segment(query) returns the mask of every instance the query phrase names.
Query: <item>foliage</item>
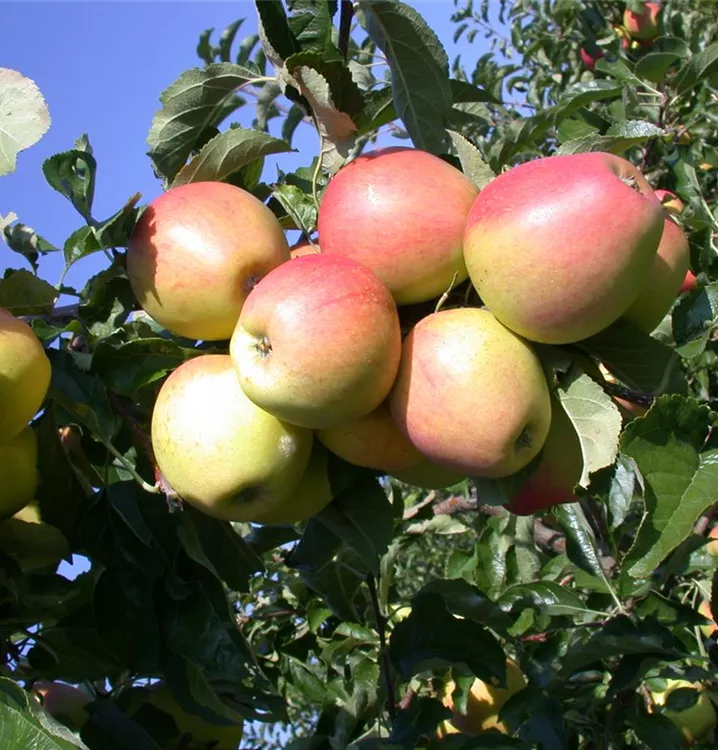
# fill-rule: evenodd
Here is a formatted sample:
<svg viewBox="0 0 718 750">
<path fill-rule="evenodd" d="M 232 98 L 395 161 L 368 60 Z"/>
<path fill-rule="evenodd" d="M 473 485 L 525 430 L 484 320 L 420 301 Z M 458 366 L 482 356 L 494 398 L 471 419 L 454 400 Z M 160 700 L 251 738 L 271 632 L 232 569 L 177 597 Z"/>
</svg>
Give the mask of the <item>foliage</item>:
<svg viewBox="0 0 718 750">
<path fill-rule="evenodd" d="M 31 268 L 7 268 L 0 283 L 0 305 L 30 319 L 52 362 L 51 392 L 34 423 L 39 439 L 41 525 L 0 522 L 0 735 L 3 748 L 192 748 L 163 711 L 129 711 L 133 688 L 163 680 L 183 711 L 219 728 L 245 721 L 244 747 L 341 748 L 679 748 L 680 736 L 664 715 L 650 711 L 650 678 L 686 678 L 718 692 L 718 646 L 700 633 L 699 603 L 712 597 L 718 563 L 703 544 L 716 501 L 717 298 L 718 23 L 713 2 L 663 2 L 661 36 L 651 45 L 623 44 L 622 3 L 585 0 L 454 0 L 455 37 L 468 45 L 454 61 L 418 11 L 397 1 L 265 0 L 256 3 L 260 34 L 239 40 L 240 20 L 214 41 L 212 29 L 202 34 L 196 51 L 204 64 L 183 74 L 163 92 L 148 138 L 153 168 L 165 187 L 201 180 L 229 181 L 266 201 L 286 230 L 312 235 L 322 189 L 337 169 L 387 132 L 458 164 L 480 187 L 507 168 L 537 156 L 598 150 L 620 153 L 641 167 L 653 186 L 675 191 L 687 206 L 680 220 L 689 235 L 698 288 L 684 295 L 652 338 L 624 325 L 581 343 L 582 349 L 600 359 L 628 393 L 652 402 L 649 412 L 614 434 L 607 390 L 564 379 L 569 348 L 546 350 L 570 416 L 597 400 L 582 438 L 594 446 L 581 501 L 522 519 L 492 502 L 508 489 L 482 483 L 429 494 L 396 482 L 377 485 L 371 472 L 343 472 L 340 502 L 295 528 L 218 522 L 161 494 L 147 434 L 153 401 L 166 375 L 191 356 L 227 348 L 175 338 L 139 312 L 124 269 L 125 248 L 143 206 L 137 194 L 104 220 L 92 213 L 97 163 L 87 136 L 44 162 L 47 183 L 67 198 L 83 220 L 76 232 L 56 247 L 11 215 L 0 223 L 5 241 Z M 530 683 L 501 710 L 515 735 L 437 738 L 435 728 L 448 714 L 437 699 L 449 670 L 459 680 L 458 704 L 466 700 L 467 676 L 504 681 L 504 653 L 517 659 Z M 27 693 L 36 679 L 82 684 L 93 696 L 87 724 L 76 734 L 52 719 Z M 66 269 L 91 253 L 104 253 L 108 264 L 81 289 L 50 285 L 38 273 L 44 255 L 62 251 Z M 315 127 L 320 147 L 300 168 L 267 182 L 264 159 L 290 151 L 298 127 Z M 27 555 L 46 545 L 89 560 L 89 569 L 71 582 L 57 572 L 59 560 Z M 231 118 L 253 102 L 253 128 L 241 128 Z M 492 45 L 470 70 L 474 42 L 483 35 Z M 591 71 L 581 62 L 580 48 L 602 56 Z M 55 306 L 61 293 L 78 299 L 70 308 Z M 10 531 L 28 542 L 9 546 Z"/>
</svg>

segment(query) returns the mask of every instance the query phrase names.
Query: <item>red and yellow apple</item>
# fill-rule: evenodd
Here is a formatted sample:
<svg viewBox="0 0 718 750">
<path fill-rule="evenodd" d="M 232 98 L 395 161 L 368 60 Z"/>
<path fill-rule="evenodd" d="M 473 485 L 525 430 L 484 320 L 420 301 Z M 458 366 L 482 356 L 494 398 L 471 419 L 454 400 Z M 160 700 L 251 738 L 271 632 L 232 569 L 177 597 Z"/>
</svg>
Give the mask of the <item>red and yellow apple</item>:
<svg viewBox="0 0 718 750">
<path fill-rule="evenodd" d="M 651 691 L 651 696 L 655 707 L 659 707 L 661 714 L 670 720 L 683 736 L 685 746 L 689 747 L 695 742 L 705 738 L 717 724 L 718 718 L 715 708 L 709 696 L 700 683 L 695 683 L 681 679 L 667 679 L 665 691 Z M 665 707 L 671 693 L 682 688 L 692 688 L 698 691 L 699 695 L 695 703 L 687 709 L 680 711 L 671 710 Z"/>
<path fill-rule="evenodd" d="M 289 499 L 297 487 L 307 466 L 314 438 L 310 431 L 285 423 L 258 407 L 246 397 L 239 385 L 231 359 L 228 355 L 205 355 L 188 361 L 176 369 L 163 384 L 154 407 L 151 426 L 152 442 L 158 466 L 166 479 L 180 497 L 209 515 L 229 521 L 251 521 L 261 514 L 269 512 Z"/>
<path fill-rule="evenodd" d="M 712 614 L 709 600 L 703 599 L 698 609 L 698 612 L 711 622 L 709 624 L 701 626 L 701 631 L 706 638 L 711 637 L 714 633 L 718 632 L 718 625 L 715 621 Z"/>
<path fill-rule="evenodd" d="M 623 158 L 607 153 L 595 152 L 542 158 L 517 166 L 490 182 L 477 197 L 467 220 L 464 252 L 471 280 L 482 299 L 499 321 L 520 335 L 534 341 L 556 344 L 575 342 L 598 333 L 619 318 L 635 300 L 651 270 L 663 230 L 665 215 L 659 200 L 639 170 Z"/>
<path fill-rule="evenodd" d="M 259 406 L 282 420 L 313 429 L 324 429 L 356 420 L 376 409 L 387 396 L 395 377 L 401 352 L 401 337 L 396 305 L 389 291 L 372 271 L 352 259 L 323 252 L 295 259 L 275 269 L 259 283 L 248 297 L 231 340 L 230 349 L 241 387 L 249 398 Z"/>
<path fill-rule="evenodd" d="M 364 154 L 339 171 L 324 191 L 318 216 L 319 240 L 323 253 L 347 255 L 372 269 L 387 286 L 399 305 L 416 303 L 439 296 L 454 283 L 460 282 L 468 276 L 462 252 L 464 223 L 478 190 L 464 174 L 438 157 L 424 151 L 402 147 L 390 147 Z"/>
<path fill-rule="evenodd" d="M 290 247 L 290 258 L 293 259 L 307 255 L 315 254 L 321 252 L 320 246 L 305 239 L 299 241 Z"/>
<path fill-rule="evenodd" d="M 707 543 L 705 548 L 708 553 L 714 556 L 718 556 L 718 525 L 712 527 L 708 535 L 708 536 L 711 541 Z"/>
<path fill-rule="evenodd" d="M 423 455 L 435 463 L 469 476 L 503 477 L 517 472 L 539 453 L 549 431 L 551 409 L 548 386 L 540 362 L 528 343 L 507 329 L 487 309 L 460 308 L 440 311 L 421 320 L 405 339 L 399 371 L 389 402 L 392 415 L 398 427 Z"/>
<path fill-rule="evenodd" d="M 21 432 L 39 409 L 46 395 L 50 383 L 51 371 L 50 363 L 42 345 L 30 326 L 24 321 L 17 318 L 4 308 L 0 308 L 0 444 L 13 438 Z"/>
<path fill-rule="evenodd" d="M 690 250 L 687 238 L 681 227 L 672 219 L 672 214 L 682 209 L 682 204 L 677 196 L 669 191 L 657 190 L 655 194 L 666 209 L 663 231 L 650 273 L 641 292 L 623 316 L 640 329 L 648 333 L 656 328 L 670 309 L 679 293 L 690 265 Z"/>
<path fill-rule="evenodd" d="M 45 710 L 55 718 L 75 731 L 79 731 L 87 722 L 90 717 L 86 707 L 94 700 L 83 691 L 76 687 L 60 682 L 36 681 L 30 690 L 31 695 L 40 701 Z"/>
<path fill-rule="evenodd" d="M 624 12 L 623 17 L 623 25 L 633 39 L 645 41 L 654 39 L 659 33 L 659 25 L 661 9 L 661 2 L 645 2 L 641 11 L 637 12 L 627 8 Z"/>
<path fill-rule="evenodd" d="M 580 58 L 585 68 L 592 71 L 595 67 L 597 61 L 604 56 L 604 52 L 597 48 L 594 53 L 589 52 L 585 47 L 582 47 L 579 52 Z"/>
<path fill-rule="evenodd" d="M 505 507 L 516 515 L 528 515 L 555 505 L 577 501 L 573 493 L 574 488 L 581 478 L 583 467 L 583 456 L 579 438 L 573 425 L 561 403 L 553 396 L 551 425 L 537 469 Z"/>
<path fill-rule="evenodd" d="M 230 338 L 245 299 L 257 282 L 273 268 L 289 259 L 289 248 L 280 224 L 269 208 L 251 194 L 235 186 L 218 182 L 197 182 L 172 188 L 149 204 L 132 233 L 127 252 L 127 271 L 132 288 L 140 305 L 156 321 L 173 333 L 193 339 L 218 340 Z"/>
<path fill-rule="evenodd" d="M 37 437 L 32 428 L 28 426 L 17 435 L 8 441 L 0 444 L 0 519 L 12 516 L 33 501 L 38 482 L 37 455 Z"/>
</svg>

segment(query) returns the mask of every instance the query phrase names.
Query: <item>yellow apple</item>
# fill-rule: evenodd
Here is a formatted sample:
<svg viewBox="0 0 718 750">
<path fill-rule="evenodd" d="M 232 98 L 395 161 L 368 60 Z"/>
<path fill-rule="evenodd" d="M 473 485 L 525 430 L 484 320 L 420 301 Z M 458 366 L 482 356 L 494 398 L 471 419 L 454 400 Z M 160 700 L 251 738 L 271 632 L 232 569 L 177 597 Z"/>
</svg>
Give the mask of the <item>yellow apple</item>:
<svg viewBox="0 0 718 750">
<path fill-rule="evenodd" d="M 46 395 L 49 386 L 51 371 L 50 363 L 40 342 L 30 326 L 3 308 L 0 308 L 0 444 L 14 437 L 28 424 L 40 407 Z"/>
<path fill-rule="evenodd" d="M 698 691 L 699 695 L 694 705 L 682 711 L 673 711 L 665 708 L 660 712 L 669 719 L 682 734 L 686 746 L 690 746 L 696 741 L 703 739 L 716 725 L 718 719 L 715 708 L 709 696 L 703 689 L 700 684 L 680 679 L 666 679 L 666 690 L 652 692 L 652 698 L 655 705 L 659 707 L 664 707 L 672 692 L 681 688 L 692 688 Z"/>
<path fill-rule="evenodd" d="M 255 523 L 270 524 L 291 524 L 303 521 L 319 512 L 332 501 L 332 492 L 327 471 L 328 453 L 321 443 L 315 440 L 308 464 L 297 487 L 285 502 L 266 512 L 258 515 L 254 518 Z"/>
<path fill-rule="evenodd" d="M 31 570 L 56 565 L 64 557 L 70 556 L 69 544 L 60 530 L 54 526 L 43 522 L 38 504 L 34 501 L 9 518 L 0 521 L 0 549 L 15 559 L 23 570 Z"/>
<path fill-rule="evenodd" d="M 90 718 L 86 706 L 94 700 L 84 692 L 76 687 L 61 682 L 39 681 L 34 683 L 30 691 L 31 695 L 40 701 L 46 711 L 59 721 L 68 726 L 75 731 L 79 731 Z"/>
<path fill-rule="evenodd" d="M 455 712 L 452 697 L 455 684 L 452 680 L 446 684 L 442 700 L 445 706 L 452 710 L 452 718 L 443 723 L 442 729 L 447 734 L 459 732 L 470 736 L 477 735 L 486 730 L 494 729 L 504 734 L 509 734 L 509 727 L 498 718 L 499 711 L 511 696 L 523 689 L 527 683 L 524 675 L 517 663 L 509 658 L 506 665 L 506 688 L 498 688 L 477 678 L 473 683 L 468 697 L 466 715 Z"/>
<path fill-rule="evenodd" d="M 188 361 L 175 370 L 162 386 L 154 407 L 151 429 L 152 441 L 158 466 L 167 480 L 180 497 L 213 517 L 233 521 L 249 521 L 285 502 L 296 488 L 309 460 L 313 438 L 309 430 L 284 423 L 261 409 L 246 397 L 239 385 L 231 359 L 228 355 L 205 355 Z"/>
<path fill-rule="evenodd" d="M 38 482 L 37 457 L 37 437 L 32 428 L 28 426 L 18 435 L 8 442 L 0 444 L 0 519 L 12 516 L 27 505 L 33 500 Z"/>
</svg>

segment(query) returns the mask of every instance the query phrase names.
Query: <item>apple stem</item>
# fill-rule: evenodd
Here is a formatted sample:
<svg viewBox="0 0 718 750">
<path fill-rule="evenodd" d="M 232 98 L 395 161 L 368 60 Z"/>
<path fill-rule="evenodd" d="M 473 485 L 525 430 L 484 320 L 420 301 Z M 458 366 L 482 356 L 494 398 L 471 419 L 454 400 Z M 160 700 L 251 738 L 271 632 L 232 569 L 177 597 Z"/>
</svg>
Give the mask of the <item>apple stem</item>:
<svg viewBox="0 0 718 750">
<path fill-rule="evenodd" d="M 452 278 L 452 280 L 449 286 L 439 299 L 437 303 L 435 308 L 434 313 L 438 313 L 449 298 L 450 294 L 456 283 L 459 273 L 455 272 Z"/>
<path fill-rule="evenodd" d="M 366 578 L 376 625 L 379 637 L 380 647 L 381 670 L 385 686 L 386 693 L 387 709 L 392 723 L 395 721 L 397 713 L 395 690 L 392 679 L 390 658 L 386 640 L 386 620 L 382 614 L 380 608 L 377 591 L 376 580 L 373 573 L 369 572 Z"/>
</svg>

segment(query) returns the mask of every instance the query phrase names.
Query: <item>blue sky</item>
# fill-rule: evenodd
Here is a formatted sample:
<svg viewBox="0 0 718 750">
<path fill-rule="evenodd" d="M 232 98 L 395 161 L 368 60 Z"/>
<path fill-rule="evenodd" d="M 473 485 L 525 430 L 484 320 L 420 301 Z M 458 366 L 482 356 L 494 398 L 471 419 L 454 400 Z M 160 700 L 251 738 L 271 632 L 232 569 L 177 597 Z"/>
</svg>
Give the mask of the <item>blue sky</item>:
<svg viewBox="0 0 718 750">
<path fill-rule="evenodd" d="M 13 210 L 21 220 L 58 247 L 84 222 L 68 202 L 45 183 L 40 166 L 49 155 L 72 148 L 76 137 L 88 133 L 98 164 L 98 171 L 93 214 L 100 220 L 112 214 L 138 190 L 146 203 L 162 190 L 151 169 L 145 140 L 154 114 L 159 106 L 159 94 L 185 70 L 202 64 L 195 51 L 200 32 L 209 27 L 216 28 L 215 42 L 224 27 L 238 18 L 246 18 L 237 38 L 256 32 L 255 6 L 249 0 L 222 2 L 6 2 L 1 6 L 4 30 L 0 66 L 20 71 L 35 81 L 46 98 L 52 119 L 50 130 L 39 143 L 19 155 L 16 173 L 0 179 L 0 215 Z M 411 0 L 443 41 L 452 60 L 457 50 L 451 41 L 454 28 L 449 19 L 454 6 L 452 0 Z M 317 150 L 317 138 L 309 126 L 301 126 L 293 143 L 300 153 L 278 158 L 285 171 L 310 163 Z M 104 258 L 97 254 L 75 264 L 64 283 L 80 288 L 87 278 L 105 266 Z M 39 274 L 55 285 L 62 271 L 62 257 L 56 253 L 42 261 Z M 0 269 L 28 267 L 23 259 L 0 242 Z M 468 69 L 484 48 L 483 39 L 463 50 Z M 251 124 L 252 106 L 238 116 L 243 125 Z M 271 179 L 276 172 L 269 159 L 265 175 Z"/>
</svg>

